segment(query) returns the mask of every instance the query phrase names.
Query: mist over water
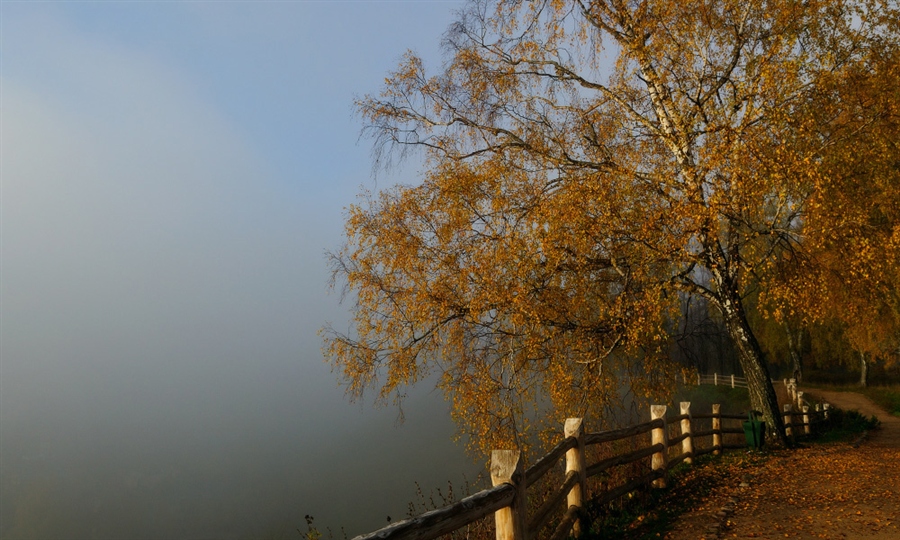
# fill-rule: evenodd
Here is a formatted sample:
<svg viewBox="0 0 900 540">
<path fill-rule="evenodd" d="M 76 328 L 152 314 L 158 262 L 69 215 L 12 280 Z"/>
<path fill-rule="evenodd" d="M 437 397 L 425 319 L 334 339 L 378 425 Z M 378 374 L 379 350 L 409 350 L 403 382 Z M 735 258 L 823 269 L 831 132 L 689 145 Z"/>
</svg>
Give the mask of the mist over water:
<svg viewBox="0 0 900 540">
<path fill-rule="evenodd" d="M 3 52 L 0 190 L 0 538 L 205 538 L 294 538 L 310 513 L 318 526 L 357 535 L 403 517 L 419 482 L 425 491 L 476 476 L 481 470 L 454 441 L 447 403 L 427 383 L 411 391 L 405 406 L 406 423 L 397 425 L 397 409 L 350 403 L 322 358 L 317 330 L 327 321 L 346 326 L 347 311 L 326 288 L 329 275 L 323 252 L 340 247 L 342 210 L 369 179 L 368 150 L 355 146 L 359 127 L 350 113 L 353 94 L 373 90 L 406 46 L 425 40 L 436 45 L 449 18 L 419 5 L 198 3 L 3 3 L 0 20 Z M 400 11 L 422 20 L 403 36 L 389 27 Z"/>
<path fill-rule="evenodd" d="M 440 402 L 428 395 L 412 398 L 406 423 L 395 428 L 393 414 L 354 410 L 335 402 L 308 403 L 301 394 L 269 382 L 245 387 L 246 395 L 261 393 L 269 397 L 234 404 L 225 395 L 220 399 L 180 397 L 163 407 L 149 396 L 136 396 L 131 404 L 101 396 L 76 404 L 45 401 L 43 410 L 22 411 L 19 416 L 4 413 L 2 424 L 2 517 L 4 538 L 224 538 L 260 537 L 304 526 L 303 515 L 312 513 L 318 526 L 346 530 L 349 536 L 385 525 L 387 516 L 404 517 L 407 502 L 415 498 L 415 481 L 426 487 L 444 487 L 449 479 L 459 486 L 464 474 L 471 476 L 477 469 L 448 438 L 452 430 Z M 199 381 L 184 381 L 201 390 L 205 386 Z"/>
</svg>

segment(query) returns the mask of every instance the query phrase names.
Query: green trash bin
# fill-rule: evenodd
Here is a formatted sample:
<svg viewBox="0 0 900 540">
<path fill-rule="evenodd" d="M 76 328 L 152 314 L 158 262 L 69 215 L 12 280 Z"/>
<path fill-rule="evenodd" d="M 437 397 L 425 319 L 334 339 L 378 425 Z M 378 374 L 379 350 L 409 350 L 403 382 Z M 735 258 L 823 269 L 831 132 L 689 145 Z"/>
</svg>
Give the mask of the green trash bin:
<svg viewBox="0 0 900 540">
<path fill-rule="evenodd" d="M 749 420 L 742 423 L 748 447 L 755 449 L 761 449 L 764 443 L 766 428 L 766 423 L 758 419 L 763 414 L 758 411 L 750 411 L 748 414 Z"/>
</svg>

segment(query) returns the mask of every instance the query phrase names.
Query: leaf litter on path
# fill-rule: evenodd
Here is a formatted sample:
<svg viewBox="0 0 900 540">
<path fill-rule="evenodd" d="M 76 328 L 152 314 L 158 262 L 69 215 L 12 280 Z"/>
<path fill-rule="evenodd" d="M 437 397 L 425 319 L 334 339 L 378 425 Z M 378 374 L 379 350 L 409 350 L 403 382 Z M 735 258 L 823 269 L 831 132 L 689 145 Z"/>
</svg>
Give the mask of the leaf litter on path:
<svg viewBox="0 0 900 540">
<path fill-rule="evenodd" d="M 665 535 L 668 540 L 695 540 L 703 538 L 751 538 L 852 539 L 859 538 L 893 540 L 900 538 L 900 440 L 900 424 L 888 421 L 871 440 L 856 448 L 849 443 L 820 444 L 794 450 L 779 450 L 759 459 L 749 468 L 740 460 L 724 461 L 709 467 L 726 468 L 715 475 L 725 480 L 696 500 Z M 731 512 L 721 512 L 726 506 Z"/>
</svg>

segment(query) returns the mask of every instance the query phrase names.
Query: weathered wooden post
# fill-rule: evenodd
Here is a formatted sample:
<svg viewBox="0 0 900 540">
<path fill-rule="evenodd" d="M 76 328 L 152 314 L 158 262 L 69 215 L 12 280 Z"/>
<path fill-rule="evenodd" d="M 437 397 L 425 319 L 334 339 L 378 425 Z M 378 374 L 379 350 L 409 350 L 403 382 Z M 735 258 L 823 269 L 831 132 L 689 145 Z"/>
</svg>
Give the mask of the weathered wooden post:
<svg viewBox="0 0 900 540">
<path fill-rule="evenodd" d="M 731 378 L 731 385 L 732 389 L 735 388 L 735 377 L 732 373 Z"/>
<path fill-rule="evenodd" d="M 564 437 L 577 437 L 577 446 L 567 451 L 565 472 L 566 476 L 572 471 L 579 475 L 579 482 L 572 487 L 567 496 L 567 507 L 575 506 L 582 510 L 584 506 L 584 500 L 587 499 L 586 486 L 585 448 L 584 441 L 584 427 L 582 418 L 570 418 L 565 421 L 564 432 Z M 576 538 L 580 537 L 582 532 L 581 518 L 579 517 L 573 525 L 572 536 Z"/>
<path fill-rule="evenodd" d="M 802 408 L 803 417 L 802 415 L 804 430 L 804 434 L 809 435 L 811 432 L 809 412 L 809 406 L 805 405 Z"/>
<path fill-rule="evenodd" d="M 714 385 L 717 386 L 718 384 L 718 378 L 717 373 L 714 373 Z"/>
<path fill-rule="evenodd" d="M 784 417 L 785 431 L 787 437 L 793 437 L 793 430 L 792 423 L 793 425 L 792 408 L 792 404 L 784 404 L 783 408 L 785 413 Z"/>
<path fill-rule="evenodd" d="M 496 486 L 505 483 L 512 484 L 517 490 L 511 506 L 495 511 L 496 540 L 526 540 L 526 523 L 525 518 L 526 506 L 525 482 L 519 450 L 492 450 L 491 473 L 492 485 Z"/>
<path fill-rule="evenodd" d="M 804 392 L 802 391 L 797 391 L 796 394 L 796 400 L 798 409 L 802 410 L 803 404 L 803 398 Z"/>
<path fill-rule="evenodd" d="M 651 405 L 651 420 L 662 419 L 662 426 L 653 428 L 651 432 L 651 445 L 662 444 L 663 447 L 661 451 L 652 454 L 651 463 L 652 471 L 663 470 L 663 477 L 653 480 L 653 486 L 659 488 L 665 488 L 667 484 L 668 438 L 668 429 L 665 418 L 667 407 L 664 405 Z"/>
<path fill-rule="evenodd" d="M 713 438 L 714 455 L 720 455 L 722 448 L 721 419 L 720 415 L 721 413 L 721 404 L 712 404 L 712 411 L 713 416 L 712 420 Z"/>
<path fill-rule="evenodd" d="M 684 460 L 688 465 L 693 463 L 692 455 L 693 457 L 692 426 L 692 420 L 690 416 L 686 419 L 682 419 L 680 424 L 681 428 L 681 435 L 688 435 L 682 442 L 682 453 L 688 454 L 688 457 Z M 680 415 L 690 415 L 690 402 L 680 402 Z"/>
<path fill-rule="evenodd" d="M 699 372 L 697 374 L 697 385 L 700 386 L 701 384 L 701 376 Z"/>
</svg>

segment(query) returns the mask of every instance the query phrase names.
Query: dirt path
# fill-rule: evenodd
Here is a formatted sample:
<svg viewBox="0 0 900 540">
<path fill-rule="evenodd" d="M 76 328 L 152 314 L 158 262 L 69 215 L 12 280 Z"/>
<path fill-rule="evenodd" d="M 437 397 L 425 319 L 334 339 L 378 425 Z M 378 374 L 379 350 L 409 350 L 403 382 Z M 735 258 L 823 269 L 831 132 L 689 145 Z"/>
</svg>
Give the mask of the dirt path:
<svg viewBox="0 0 900 540">
<path fill-rule="evenodd" d="M 873 432 L 867 444 L 896 448 L 900 448 L 900 417 L 891 415 L 879 407 L 866 397 L 861 394 L 850 392 L 837 392 L 813 389 L 809 393 L 839 408 L 846 410 L 856 410 L 866 416 L 876 416 L 882 423 L 882 429 Z"/>
<path fill-rule="evenodd" d="M 671 540 L 696 540 L 702 538 L 805 538 L 900 540 L 900 419 L 889 415 L 860 394 L 812 390 L 811 393 L 845 410 L 855 409 L 868 416 L 875 414 L 882 422 L 882 429 L 875 432 L 856 449 L 851 443 L 818 444 L 792 451 L 777 451 L 759 467 L 748 468 L 740 478 L 729 479 L 698 501 L 690 511 L 681 516 L 674 528 L 664 537 Z"/>
</svg>

